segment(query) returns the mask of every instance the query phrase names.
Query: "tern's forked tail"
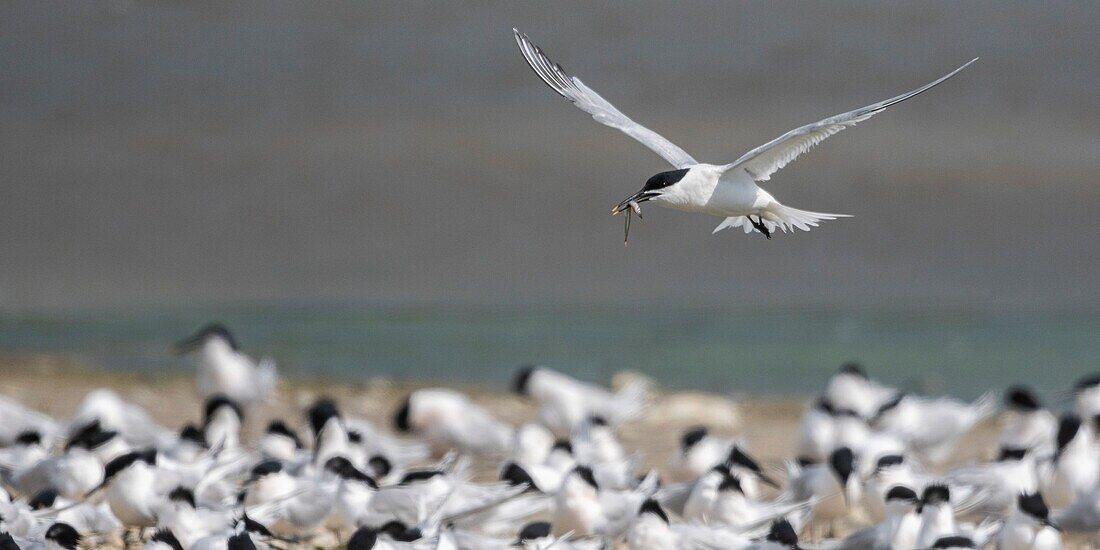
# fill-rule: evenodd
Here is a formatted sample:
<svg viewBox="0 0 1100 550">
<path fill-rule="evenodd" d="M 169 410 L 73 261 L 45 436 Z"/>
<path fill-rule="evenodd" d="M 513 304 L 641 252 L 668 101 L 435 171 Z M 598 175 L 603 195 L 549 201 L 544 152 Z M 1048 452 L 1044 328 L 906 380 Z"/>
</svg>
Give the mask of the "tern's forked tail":
<svg viewBox="0 0 1100 550">
<path fill-rule="evenodd" d="M 817 227 L 821 221 L 850 217 L 851 215 L 814 212 L 797 209 L 773 202 L 760 215 L 761 221 L 770 233 L 778 229 L 786 233 L 798 229 L 809 232 L 812 227 Z M 746 216 L 737 216 L 727 218 L 714 229 L 713 234 L 727 228 L 740 227 L 748 234 L 758 230 Z"/>
</svg>

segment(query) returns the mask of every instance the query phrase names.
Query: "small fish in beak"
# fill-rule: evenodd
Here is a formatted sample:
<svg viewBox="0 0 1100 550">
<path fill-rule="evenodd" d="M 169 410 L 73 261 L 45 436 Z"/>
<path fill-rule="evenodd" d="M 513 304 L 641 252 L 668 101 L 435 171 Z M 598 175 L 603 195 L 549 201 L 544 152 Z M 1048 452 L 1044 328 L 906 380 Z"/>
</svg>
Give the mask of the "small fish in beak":
<svg viewBox="0 0 1100 550">
<path fill-rule="evenodd" d="M 626 214 L 624 233 L 624 245 L 625 247 L 628 243 L 629 232 L 630 228 L 632 215 L 635 214 L 642 220 L 642 216 L 639 204 L 635 201 L 632 200 L 627 203 L 628 209 L 626 209 Z M 621 209 L 613 215 L 616 215 L 622 211 Z"/>
</svg>

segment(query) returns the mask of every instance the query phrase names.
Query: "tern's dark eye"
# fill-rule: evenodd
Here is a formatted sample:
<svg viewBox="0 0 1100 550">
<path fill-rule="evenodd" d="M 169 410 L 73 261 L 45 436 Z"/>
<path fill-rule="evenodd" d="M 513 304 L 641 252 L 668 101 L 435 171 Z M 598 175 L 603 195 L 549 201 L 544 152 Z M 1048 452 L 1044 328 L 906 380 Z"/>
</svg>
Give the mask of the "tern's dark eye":
<svg viewBox="0 0 1100 550">
<path fill-rule="evenodd" d="M 679 182 L 687 173 L 691 169 L 681 169 L 659 173 L 651 177 L 646 183 L 643 190 L 648 191 L 661 189 Z"/>
</svg>

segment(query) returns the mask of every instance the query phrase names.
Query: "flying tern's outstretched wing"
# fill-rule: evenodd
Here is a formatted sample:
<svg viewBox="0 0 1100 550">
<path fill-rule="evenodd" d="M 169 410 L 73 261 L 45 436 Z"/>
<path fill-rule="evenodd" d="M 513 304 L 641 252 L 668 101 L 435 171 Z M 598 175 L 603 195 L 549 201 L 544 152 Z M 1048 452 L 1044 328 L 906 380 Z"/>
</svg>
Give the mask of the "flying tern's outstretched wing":
<svg viewBox="0 0 1100 550">
<path fill-rule="evenodd" d="M 525 34 L 513 29 L 516 41 L 526 60 L 538 76 L 556 92 L 572 102 L 580 109 L 590 114 L 597 121 L 605 125 L 618 129 L 648 147 L 677 168 L 684 168 L 698 164 L 692 157 L 679 147 L 660 135 L 633 121 L 577 78 L 569 75 L 557 64 L 550 60 L 540 48 L 532 43 Z"/>
<path fill-rule="evenodd" d="M 736 168 L 742 168 L 756 181 L 769 180 L 771 175 L 823 140 L 843 130 L 867 119 L 890 106 L 915 96 L 934 87 L 952 77 L 978 59 L 975 58 L 952 72 L 934 81 L 907 93 L 861 108 L 794 129 L 773 140 L 746 153 L 741 158 L 723 167 L 727 171 Z"/>
</svg>

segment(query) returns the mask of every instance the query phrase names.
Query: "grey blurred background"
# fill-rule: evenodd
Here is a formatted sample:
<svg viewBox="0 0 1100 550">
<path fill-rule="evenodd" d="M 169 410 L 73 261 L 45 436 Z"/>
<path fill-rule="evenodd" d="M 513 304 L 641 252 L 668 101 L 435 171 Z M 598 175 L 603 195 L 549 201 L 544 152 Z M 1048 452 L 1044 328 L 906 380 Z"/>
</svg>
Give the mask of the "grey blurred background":
<svg viewBox="0 0 1100 550">
<path fill-rule="evenodd" d="M 684 360 L 717 380 L 733 355 L 746 367 L 812 369 L 857 355 L 947 373 L 962 362 L 976 368 L 975 389 L 1000 368 L 1023 375 L 1045 361 L 1081 369 L 1096 364 L 1100 257 L 1100 58 L 1096 38 L 1100 5 L 1086 2 L 631 2 L 627 3 L 245 2 L 6 2 L 0 5 L 0 310 L 9 318 L 0 349 L 90 349 L 98 342 L 141 342 L 141 353 L 106 351 L 107 362 L 156 362 L 169 335 L 181 336 L 209 317 L 235 320 L 253 343 L 284 350 L 283 361 L 307 370 L 368 368 L 400 373 L 410 356 L 448 374 L 482 368 L 487 379 L 527 358 L 603 373 L 626 366 L 659 373 Z M 796 126 L 910 90 L 979 55 L 983 59 L 946 84 L 826 142 L 774 176 L 766 186 L 790 206 L 856 216 L 770 241 L 730 231 L 710 235 L 719 219 L 649 208 L 624 249 L 621 222 L 608 209 L 667 165 L 641 145 L 595 122 L 547 89 L 526 67 L 511 37 L 513 25 L 527 32 L 563 65 L 627 113 L 705 161 L 724 162 Z M 48 316 L 78 311 L 125 313 L 123 323 L 101 327 L 106 314 L 91 314 L 75 325 L 18 324 L 28 312 Z M 371 304 L 362 309 L 263 309 L 286 304 Z M 350 346 L 336 358 L 296 351 L 331 349 L 334 331 Z M 318 337 L 286 343 L 308 324 Z M 405 341 L 417 319 L 429 327 Z M 763 371 L 754 387 L 774 387 Z"/>
<path fill-rule="evenodd" d="M 1100 258 L 1100 102 L 1099 7 L 1093 3 L 663 3 L 620 3 L 192 2 L 33 2 L 4 2 L 0 21 L 0 306 L 53 308 L 302 298 L 474 303 L 643 301 L 772 305 L 806 304 L 1097 305 Z M 556 59 L 626 112 L 707 161 L 723 163 L 795 126 L 890 96 L 937 77 L 976 55 L 983 58 L 954 81 L 828 141 L 776 175 L 767 187 L 791 206 L 856 215 L 808 233 L 765 240 L 731 232 L 709 235 L 719 220 L 650 208 L 624 249 L 620 219 L 607 215 L 611 206 L 665 166 L 657 156 L 615 131 L 598 125 L 544 87 L 523 63 L 511 38 L 512 25 L 526 31 Z"/>
</svg>

